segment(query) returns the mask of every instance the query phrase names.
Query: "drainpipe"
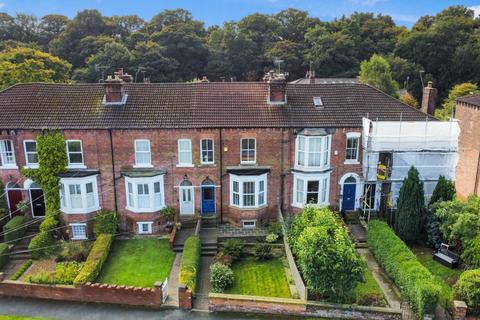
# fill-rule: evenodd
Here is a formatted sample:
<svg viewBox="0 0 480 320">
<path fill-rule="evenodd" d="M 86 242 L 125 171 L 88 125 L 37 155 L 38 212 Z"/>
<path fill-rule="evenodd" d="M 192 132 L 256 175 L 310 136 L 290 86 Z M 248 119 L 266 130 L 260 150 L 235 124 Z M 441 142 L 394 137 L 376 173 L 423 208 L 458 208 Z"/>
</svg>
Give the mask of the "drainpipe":
<svg viewBox="0 0 480 320">
<path fill-rule="evenodd" d="M 115 170 L 114 150 L 113 145 L 113 141 L 112 130 L 110 129 L 108 129 L 110 140 L 111 163 L 112 167 L 112 177 L 113 185 L 114 203 L 115 211 L 118 215 L 117 195 L 116 185 Z"/>
<path fill-rule="evenodd" d="M 223 149 L 223 145 L 222 130 L 223 129 L 219 128 L 220 149 L 220 155 L 219 159 L 220 165 L 219 164 L 220 188 L 220 224 L 223 224 L 223 154 L 224 150 Z"/>
<path fill-rule="evenodd" d="M 280 186 L 280 209 L 283 216 L 284 204 L 284 196 L 285 188 L 284 184 L 285 182 L 284 161 L 284 143 L 285 143 L 284 139 L 284 135 L 285 129 L 281 127 L 281 135 L 280 139 L 281 147 L 281 163 L 280 161 L 281 168 L 280 179 L 281 177 Z"/>
</svg>

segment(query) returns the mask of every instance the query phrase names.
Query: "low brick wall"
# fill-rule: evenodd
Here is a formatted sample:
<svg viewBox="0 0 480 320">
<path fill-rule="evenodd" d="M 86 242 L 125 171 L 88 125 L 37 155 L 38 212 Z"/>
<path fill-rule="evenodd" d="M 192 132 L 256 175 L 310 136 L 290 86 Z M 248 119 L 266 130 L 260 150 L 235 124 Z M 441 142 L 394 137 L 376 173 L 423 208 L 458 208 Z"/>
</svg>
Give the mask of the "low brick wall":
<svg viewBox="0 0 480 320">
<path fill-rule="evenodd" d="M 172 230 L 168 236 L 169 245 L 170 249 L 173 249 L 175 238 L 177 230 L 177 227 L 174 225 Z"/>
<path fill-rule="evenodd" d="M 178 288 L 178 292 L 179 308 L 182 309 L 187 310 L 191 310 L 193 307 L 193 297 L 192 293 L 186 286 L 181 284 Z"/>
<path fill-rule="evenodd" d="M 244 312 L 307 316 L 331 319 L 352 319 L 375 320 L 402 320 L 402 314 L 401 310 L 386 308 L 370 307 L 325 303 L 309 301 L 306 302 L 299 299 L 290 299 L 266 297 L 209 293 L 209 310 L 213 312 Z"/>
<path fill-rule="evenodd" d="M 162 294 L 161 283 L 157 282 L 153 288 L 145 288 L 88 283 L 85 285 L 76 287 L 69 285 L 50 285 L 34 284 L 17 281 L 5 280 L 0 282 L 0 296 L 31 298 L 68 301 L 116 304 L 135 306 L 146 306 L 156 308 L 162 306 Z"/>
</svg>

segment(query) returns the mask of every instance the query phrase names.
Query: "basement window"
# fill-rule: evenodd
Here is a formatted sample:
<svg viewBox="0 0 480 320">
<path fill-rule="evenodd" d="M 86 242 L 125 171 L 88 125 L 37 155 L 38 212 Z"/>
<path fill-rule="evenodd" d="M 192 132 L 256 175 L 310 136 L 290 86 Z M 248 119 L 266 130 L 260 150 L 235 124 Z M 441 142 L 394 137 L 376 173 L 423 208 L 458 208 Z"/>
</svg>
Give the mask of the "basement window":
<svg viewBox="0 0 480 320">
<path fill-rule="evenodd" d="M 256 220 L 242 220 L 242 227 L 245 229 L 252 229 L 256 228 Z"/>
<path fill-rule="evenodd" d="M 138 233 L 141 234 L 152 234 L 152 228 L 153 222 L 137 222 L 138 229 Z"/>
<path fill-rule="evenodd" d="M 322 97 L 313 97 L 314 106 L 317 108 L 322 108 L 323 106 L 323 102 L 321 98 Z"/>
</svg>

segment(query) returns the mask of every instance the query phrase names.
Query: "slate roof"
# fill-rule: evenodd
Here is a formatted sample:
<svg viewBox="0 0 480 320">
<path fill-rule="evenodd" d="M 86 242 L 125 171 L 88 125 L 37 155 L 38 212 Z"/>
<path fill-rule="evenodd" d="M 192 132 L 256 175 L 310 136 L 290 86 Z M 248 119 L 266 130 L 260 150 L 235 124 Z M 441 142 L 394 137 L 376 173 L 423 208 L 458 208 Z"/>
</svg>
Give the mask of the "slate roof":
<svg viewBox="0 0 480 320">
<path fill-rule="evenodd" d="M 469 104 L 475 106 L 480 107 L 480 94 L 476 94 L 478 95 L 470 95 L 458 98 L 457 100 L 461 102 Z"/>
<path fill-rule="evenodd" d="M 183 83 L 143 84 L 126 84 L 127 102 L 124 106 L 106 106 L 102 104 L 104 89 L 102 84 L 55 84 L 37 83 L 16 85 L 0 92 L 0 129 L 54 129 L 159 128 L 217 128 L 242 127 L 362 127 L 362 118 L 368 115 L 370 119 L 387 120 L 399 120 L 402 113 L 402 120 L 425 120 L 426 114 L 412 108 L 369 86 L 356 83 L 293 84 L 287 84 L 287 95 L 288 103 L 284 105 L 271 105 L 267 104 L 268 84 L 263 82 L 249 82 L 217 83 L 213 82 L 190 84 Z M 323 102 L 323 108 L 315 108 L 313 102 L 314 96 L 320 96 Z"/>
</svg>

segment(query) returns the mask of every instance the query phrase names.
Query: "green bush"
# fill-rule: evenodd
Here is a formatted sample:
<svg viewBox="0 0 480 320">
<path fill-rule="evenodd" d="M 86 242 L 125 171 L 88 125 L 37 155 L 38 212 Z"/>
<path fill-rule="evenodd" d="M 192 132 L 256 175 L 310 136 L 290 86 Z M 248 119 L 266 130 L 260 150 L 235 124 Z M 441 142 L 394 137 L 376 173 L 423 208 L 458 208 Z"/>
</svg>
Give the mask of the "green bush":
<svg viewBox="0 0 480 320">
<path fill-rule="evenodd" d="M 40 225 L 39 229 L 43 232 L 49 232 L 58 227 L 59 225 L 59 220 L 57 220 L 54 216 L 50 215 L 45 218 Z"/>
<path fill-rule="evenodd" d="M 277 234 L 273 233 L 269 233 L 266 237 L 265 241 L 266 240 L 269 243 L 273 243 L 277 241 L 279 237 Z"/>
<path fill-rule="evenodd" d="M 199 267 L 200 262 L 201 244 L 200 238 L 198 236 L 192 235 L 185 241 L 180 266 L 179 276 L 179 280 L 180 284 L 184 284 L 191 290 L 192 294 L 195 294 L 197 277 L 197 274 Z"/>
<path fill-rule="evenodd" d="M 279 237 L 283 236 L 282 235 L 282 226 L 280 222 L 271 222 L 268 226 L 268 233 L 271 234 L 275 234 Z"/>
<path fill-rule="evenodd" d="M 27 218 L 24 216 L 15 216 L 3 227 L 4 237 L 5 242 L 7 242 L 13 244 L 15 243 L 21 238 L 25 235 L 26 229 L 25 222 L 26 224 Z"/>
<path fill-rule="evenodd" d="M 86 260 L 92 247 L 93 242 L 89 241 L 66 241 L 61 244 L 61 249 L 56 259 L 58 261 L 74 261 L 81 262 Z"/>
<path fill-rule="evenodd" d="M 466 241 L 464 244 L 463 253 L 462 251 L 461 257 L 464 263 L 473 268 L 480 268 L 480 235 L 479 235 L 474 238 L 474 239 L 470 241 Z"/>
<path fill-rule="evenodd" d="M 454 291 L 456 298 L 464 300 L 469 308 L 470 313 L 477 315 L 480 315 L 480 269 L 476 269 L 474 270 L 468 270 L 462 273 L 460 277 L 454 287 Z"/>
<path fill-rule="evenodd" d="M 266 243 L 257 243 L 254 248 L 254 252 L 253 254 L 255 259 L 259 261 L 268 260 L 272 258 L 273 256 L 272 250 L 272 246 L 270 244 Z"/>
<path fill-rule="evenodd" d="M 74 280 L 73 284 L 77 285 L 95 281 L 101 270 L 104 263 L 108 256 L 113 239 L 113 234 L 100 234 L 97 238 L 93 246 L 83 267 L 78 275 Z"/>
<path fill-rule="evenodd" d="M 426 313 L 433 313 L 439 297 L 440 289 L 433 276 L 417 259 L 407 246 L 393 231 L 386 223 L 379 221 L 371 221 L 368 226 L 368 245 L 379 263 L 394 281 L 400 289 L 403 295 L 410 304 L 417 314 L 422 315 Z"/>
<path fill-rule="evenodd" d="M 114 234 L 116 233 L 119 221 L 119 215 L 114 212 L 106 210 L 102 210 L 96 213 L 93 231 L 96 237 L 103 233 L 110 234 Z"/>
<path fill-rule="evenodd" d="M 235 261 L 239 260 L 243 252 L 244 248 L 244 243 L 242 240 L 238 239 L 227 239 L 223 244 L 223 246 L 221 250 L 224 254 L 229 256 L 231 257 L 233 261 Z"/>
<path fill-rule="evenodd" d="M 23 263 L 11 277 L 11 280 L 18 280 L 33 263 L 33 261 L 31 258 Z"/>
<path fill-rule="evenodd" d="M 8 245 L 4 243 L 0 243 L 0 269 L 4 267 L 9 261 L 9 254 Z"/>
<path fill-rule="evenodd" d="M 67 284 L 71 285 L 80 272 L 82 268 L 83 264 L 75 261 L 68 261 L 70 262 L 65 262 L 57 263 L 55 271 L 55 282 L 58 284 Z"/>
<path fill-rule="evenodd" d="M 234 275 L 232 269 L 228 266 L 221 263 L 216 262 L 210 266 L 210 282 L 212 287 L 212 291 L 218 293 L 224 292 L 227 288 L 233 284 L 234 280 Z"/>
<path fill-rule="evenodd" d="M 233 262 L 231 257 L 228 255 L 227 255 L 220 251 L 214 256 L 213 260 L 214 262 L 218 262 L 224 264 L 228 266 L 231 266 Z"/>
<path fill-rule="evenodd" d="M 56 284 L 55 278 L 54 278 L 53 274 L 51 274 L 47 272 L 40 272 L 38 273 L 28 277 L 27 281 L 31 283 L 38 284 L 49 284 L 53 285 Z"/>
<path fill-rule="evenodd" d="M 28 247 L 30 254 L 33 259 L 39 259 L 46 258 L 52 255 L 55 250 L 55 245 L 54 247 L 55 240 L 50 232 L 40 232 L 35 236 L 34 236 L 30 242 Z"/>
</svg>

